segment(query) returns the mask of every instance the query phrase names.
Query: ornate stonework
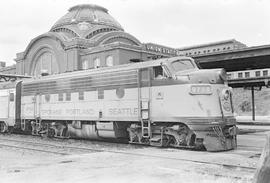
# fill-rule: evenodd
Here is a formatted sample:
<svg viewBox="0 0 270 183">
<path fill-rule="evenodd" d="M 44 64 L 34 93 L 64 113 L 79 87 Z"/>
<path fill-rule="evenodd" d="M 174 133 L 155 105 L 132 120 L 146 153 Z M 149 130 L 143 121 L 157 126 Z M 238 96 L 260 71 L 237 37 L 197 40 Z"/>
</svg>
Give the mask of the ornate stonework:
<svg viewBox="0 0 270 183">
<path fill-rule="evenodd" d="M 121 64 L 129 63 L 132 61 L 138 61 L 147 60 L 150 56 L 161 55 L 169 56 L 169 53 L 155 52 L 152 50 L 147 50 L 145 45 L 133 36 L 126 32 L 124 30 L 120 24 L 109 14 L 107 9 L 97 5 L 85 4 L 71 7 L 68 12 L 55 23 L 50 30 L 50 31 L 35 38 L 30 42 L 24 52 L 17 54 L 16 63 L 16 74 L 38 75 L 43 70 L 50 69 L 49 74 L 56 74 L 56 69 L 52 68 L 52 62 L 56 68 L 57 67 L 57 73 L 60 73 L 85 69 L 90 69 L 95 67 L 94 60 L 99 60 L 100 67 L 111 66 Z M 110 61 L 108 65 L 108 58 L 110 58 Z"/>
<path fill-rule="evenodd" d="M 123 29 L 119 23 L 110 15 L 109 16 L 108 10 L 100 6 L 96 5 L 86 4 L 82 4 L 84 5 L 78 5 L 70 8 L 68 13 L 58 20 L 53 26 L 50 31 L 54 32 L 55 31 L 60 29 L 61 28 L 65 28 L 74 32 L 80 37 L 83 38 L 90 34 L 91 30 L 94 31 L 99 27 L 104 29 L 105 28 L 119 31 L 123 31 Z"/>
</svg>

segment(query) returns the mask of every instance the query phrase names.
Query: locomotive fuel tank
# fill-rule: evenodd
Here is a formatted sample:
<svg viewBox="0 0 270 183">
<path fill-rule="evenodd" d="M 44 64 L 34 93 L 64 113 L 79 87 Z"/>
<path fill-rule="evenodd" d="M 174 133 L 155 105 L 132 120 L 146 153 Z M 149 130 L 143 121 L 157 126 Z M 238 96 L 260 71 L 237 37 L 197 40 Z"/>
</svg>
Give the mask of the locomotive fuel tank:
<svg viewBox="0 0 270 183">
<path fill-rule="evenodd" d="M 76 138 L 91 139 L 110 138 L 114 139 L 119 138 L 126 138 L 128 137 L 127 128 L 128 124 L 123 124 L 115 122 L 101 122 L 81 123 L 81 121 L 74 121 L 70 124 L 68 124 L 68 133 L 70 137 Z"/>
</svg>

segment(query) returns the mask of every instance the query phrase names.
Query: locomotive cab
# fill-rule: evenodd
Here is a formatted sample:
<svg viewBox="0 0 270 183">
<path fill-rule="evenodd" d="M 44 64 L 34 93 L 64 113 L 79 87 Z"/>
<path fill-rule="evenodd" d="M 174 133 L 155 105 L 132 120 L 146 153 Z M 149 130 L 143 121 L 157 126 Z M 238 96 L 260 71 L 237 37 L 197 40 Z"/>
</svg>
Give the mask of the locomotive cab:
<svg viewBox="0 0 270 183">
<path fill-rule="evenodd" d="M 196 63 L 193 59 L 186 57 L 182 57 L 178 59 L 171 58 L 161 63 L 161 67 L 153 68 L 154 72 L 154 75 L 152 83 L 152 120 L 157 121 L 166 121 L 173 126 L 166 128 L 170 131 L 174 128 L 181 128 L 185 125 L 186 131 L 184 129 L 185 137 L 190 139 L 185 141 L 194 141 L 190 144 L 196 144 L 199 146 L 203 146 L 210 151 L 214 151 L 234 149 L 236 146 L 236 132 L 235 119 L 233 115 L 232 95 L 231 88 L 227 86 L 226 73 L 224 69 L 199 69 Z M 174 132 L 181 136 L 183 133 L 174 129 Z M 175 141 L 184 141 L 180 137 L 175 136 L 172 138 L 179 138 Z M 155 74 L 159 72 L 159 76 Z M 181 144 L 185 146 L 189 144 Z"/>
</svg>

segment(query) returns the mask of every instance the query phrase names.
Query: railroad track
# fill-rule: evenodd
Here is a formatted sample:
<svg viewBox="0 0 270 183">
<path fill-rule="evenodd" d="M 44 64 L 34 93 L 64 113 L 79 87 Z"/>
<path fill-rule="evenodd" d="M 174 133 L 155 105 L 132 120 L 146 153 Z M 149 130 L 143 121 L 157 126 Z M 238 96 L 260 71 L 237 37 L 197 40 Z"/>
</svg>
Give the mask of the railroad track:
<svg viewBox="0 0 270 183">
<path fill-rule="evenodd" d="M 64 153 L 53 151 L 45 150 L 34 148 L 25 147 L 13 145 L 11 145 L 0 143 L 0 147 L 1 146 L 12 148 L 27 150 L 34 151 L 42 152 L 47 153 L 54 154 L 65 155 L 69 155 L 68 153 Z"/>
<path fill-rule="evenodd" d="M 42 152 L 63 155 L 69 155 L 81 153 L 105 152 L 111 152 L 109 153 L 128 155 L 144 157 L 153 158 L 166 159 L 170 160 L 181 161 L 199 164 L 220 166 L 224 168 L 234 169 L 248 171 L 248 172 L 252 172 L 256 170 L 256 168 L 252 167 L 237 165 L 221 163 L 212 162 L 199 160 L 194 160 L 181 158 L 167 157 L 160 155 L 155 155 L 147 154 L 132 152 L 125 152 L 117 150 L 111 150 L 94 148 L 73 146 L 62 144 L 64 145 L 58 145 L 50 143 L 36 142 L 23 140 L 19 140 L 8 138 L 2 138 L 1 136 L 0 141 L 0 146 L 6 146 L 6 147 L 22 149 Z M 53 150 L 48 150 L 51 149 Z"/>
<path fill-rule="evenodd" d="M 68 155 L 77 154 L 79 149 L 81 152 L 82 150 L 86 152 L 83 153 L 98 152 L 100 152 L 100 150 L 88 149 L 84 148 L 74 147 L 62 145 L 57 145 L 49 143 L 34 142 L 32 141 L 18 140 L 7 138 L 1 138 L 0 141 L 0 146 L 5 146 L 5 147 L 21 149 L 33 151 L 43 152 L 46 153 L 64 155 Z M 53 150 L 48 150 L 48 149 L 52 149 Z"/>
</svg>

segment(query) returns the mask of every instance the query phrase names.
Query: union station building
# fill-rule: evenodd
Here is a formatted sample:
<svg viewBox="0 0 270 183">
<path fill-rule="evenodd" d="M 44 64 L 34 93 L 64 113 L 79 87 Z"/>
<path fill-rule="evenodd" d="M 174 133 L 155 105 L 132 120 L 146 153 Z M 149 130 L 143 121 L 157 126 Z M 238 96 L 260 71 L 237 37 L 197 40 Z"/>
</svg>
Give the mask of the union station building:
<svg viewBox="0 0 270 183">
<path fill-rule="evenodd" d="M 35 76 L 39 76 L 42 72 L 46 72 L 48 74 L 55 74 L 93 68 L 103 67 L 107 67 L 120 64 L 124 64 L 134 62 L 138 62 L 157 58 L 175 56 L 178 50 L 171 48 L 151 43 L 144 44 L 142 43 L 132 35 L 124 31 L 123 27 L 108 13 L 108 10 L 100 6 L 87 4 L 71 7 L 66 14 L 55 23 L 48 32 L 33 38 L 26 48 L 25 51 L 17 54 L 16 63 L 13 69 L 6 69 L 6 73 L 9 72 L 13 74 Z M 1 71 L 5 73 L 5 69 Z"/>
<path fill-rule="evenodd" d="M 86 4 L 71 7 L 66 14 L 62 17 L 53 25 L 49 31 L 32 39 L 24 51 L 16 54 L 16 65 L 0 68 L 0 73 L 33 76 L 40 76 L 41 73 L 54 74 L 101 67 L 107 67 L 122 64 L 145 61 L 165 57 L 170 57 L 178 55 L 193 56 L 204 54 L 209 54 L 242 48 L 247 46 L 233 39 L 200 45 L 176 49 L 152 43 L 142 43 L 132 35 L 124 31 L 123 27 L 109 14 L 107 9 L 98 5 Z"/>
</svg>

